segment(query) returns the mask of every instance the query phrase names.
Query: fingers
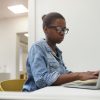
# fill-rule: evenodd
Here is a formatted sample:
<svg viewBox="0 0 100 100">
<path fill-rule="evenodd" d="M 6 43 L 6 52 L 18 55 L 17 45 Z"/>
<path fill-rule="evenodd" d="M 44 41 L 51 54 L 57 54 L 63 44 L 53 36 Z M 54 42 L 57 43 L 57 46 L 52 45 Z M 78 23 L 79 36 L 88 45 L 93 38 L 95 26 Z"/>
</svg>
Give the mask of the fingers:
<svg viewBox="0 0 100 100">
<path fill-rule="evenodd" d="M 100 71 L 96 71 L 93 73 L 95 76 L 99 76 Z"/>
<path fill-rule="evenodd" d="M 96 72 L 92 73 L 96 76 L 99 76 L 99 73 Z"/>
<path fill-rule="evenodd" d="M 93 79 L 97 79 L 98 77 L 99 76 L 95 75 L 91 78 Z"/>
<path fill-rule="evenodd" d="M 96 76 L 99 76 L 100 71 L 86 71 L 90 74 L 92 74 Z"/>
</svg>

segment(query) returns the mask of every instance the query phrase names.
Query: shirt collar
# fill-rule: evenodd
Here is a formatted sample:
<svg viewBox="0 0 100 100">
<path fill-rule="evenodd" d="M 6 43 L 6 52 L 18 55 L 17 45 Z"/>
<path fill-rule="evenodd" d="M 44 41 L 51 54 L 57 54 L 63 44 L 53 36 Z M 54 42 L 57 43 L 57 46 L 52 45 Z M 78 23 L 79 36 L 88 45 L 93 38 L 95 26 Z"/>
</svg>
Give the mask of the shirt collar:
<svg viewBox="0 0 100 100">
<path fill-rule="evenodd" d="M 48 52 L 52 52 L 51 48 L 50 48 L 45 39 L 44 40 L 45 46 Z M 56 45 L 57 52 L 60 54 L 62 54 L 62 52 Z"/>
</svg>

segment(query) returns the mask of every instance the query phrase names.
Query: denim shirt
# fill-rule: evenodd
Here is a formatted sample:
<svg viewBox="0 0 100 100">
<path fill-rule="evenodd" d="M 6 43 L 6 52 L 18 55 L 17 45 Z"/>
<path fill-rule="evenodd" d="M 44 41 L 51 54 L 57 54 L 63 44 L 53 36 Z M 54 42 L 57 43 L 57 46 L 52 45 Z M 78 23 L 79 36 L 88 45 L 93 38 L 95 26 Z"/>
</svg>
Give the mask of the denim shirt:
<svg viewBox="0 0 100 100">
<path fill-rule="evenodd" d="M 29 52 L 26 64 L 27 68 L 27 72 L 28 76 L 27 80 L 24 85 L 23 87 L 23 91 L 25 88 L 25 90 L 30 91 L 34 91 L 41 88 L 52 85 L 57 79 L 61 74 L 67 73 L 69 72 L 65 66 L 62 58 L 62 52 L 57 48 L 59 47 L 56 47 L 57 49 L 58 56 L 54 55 L 53 51 L 52 50 L 47 43 L 46 40 L 43 39 L 43 40 L 37 42 L 33 44 Z"/>
</svg>

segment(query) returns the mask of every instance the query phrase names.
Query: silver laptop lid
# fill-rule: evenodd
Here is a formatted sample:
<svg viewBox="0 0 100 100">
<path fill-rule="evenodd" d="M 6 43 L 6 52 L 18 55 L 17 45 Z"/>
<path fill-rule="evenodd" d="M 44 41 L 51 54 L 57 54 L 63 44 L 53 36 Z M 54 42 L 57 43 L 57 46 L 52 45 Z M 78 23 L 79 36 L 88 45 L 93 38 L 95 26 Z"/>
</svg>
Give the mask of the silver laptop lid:
<svg viewBox="0 0 100 100">
<path fill-rule="evenodd" d="M 96 86 L 98 87 L 96 88 L 100 88 L 100 71 L 99 74 Z"/>
</svg>

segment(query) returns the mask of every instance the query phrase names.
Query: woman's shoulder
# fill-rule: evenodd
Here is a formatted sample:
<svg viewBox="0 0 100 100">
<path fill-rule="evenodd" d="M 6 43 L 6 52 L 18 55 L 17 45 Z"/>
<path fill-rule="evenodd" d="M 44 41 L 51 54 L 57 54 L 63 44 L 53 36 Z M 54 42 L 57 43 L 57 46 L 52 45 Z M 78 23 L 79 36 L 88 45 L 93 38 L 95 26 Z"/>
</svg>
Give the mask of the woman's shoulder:
<svg viewBox="0 0 100 100">
<path fill-rule="evenodd" d="M 45 45 L 45 39 L 40 39 L 42 40 L 39 40 L 33 43 L 32 46 L 32 47 L 36 46 L 40 46 L 41 47 Z"/>
<path fill-rule="evenodd" d="M 40 50 L 38 51 L 43 50 L 44 52 L 46 43 L 44 39 L 42 39 L 33 43 L 30 49 L 30 51 L 36 50 Z"/>
</svg>

